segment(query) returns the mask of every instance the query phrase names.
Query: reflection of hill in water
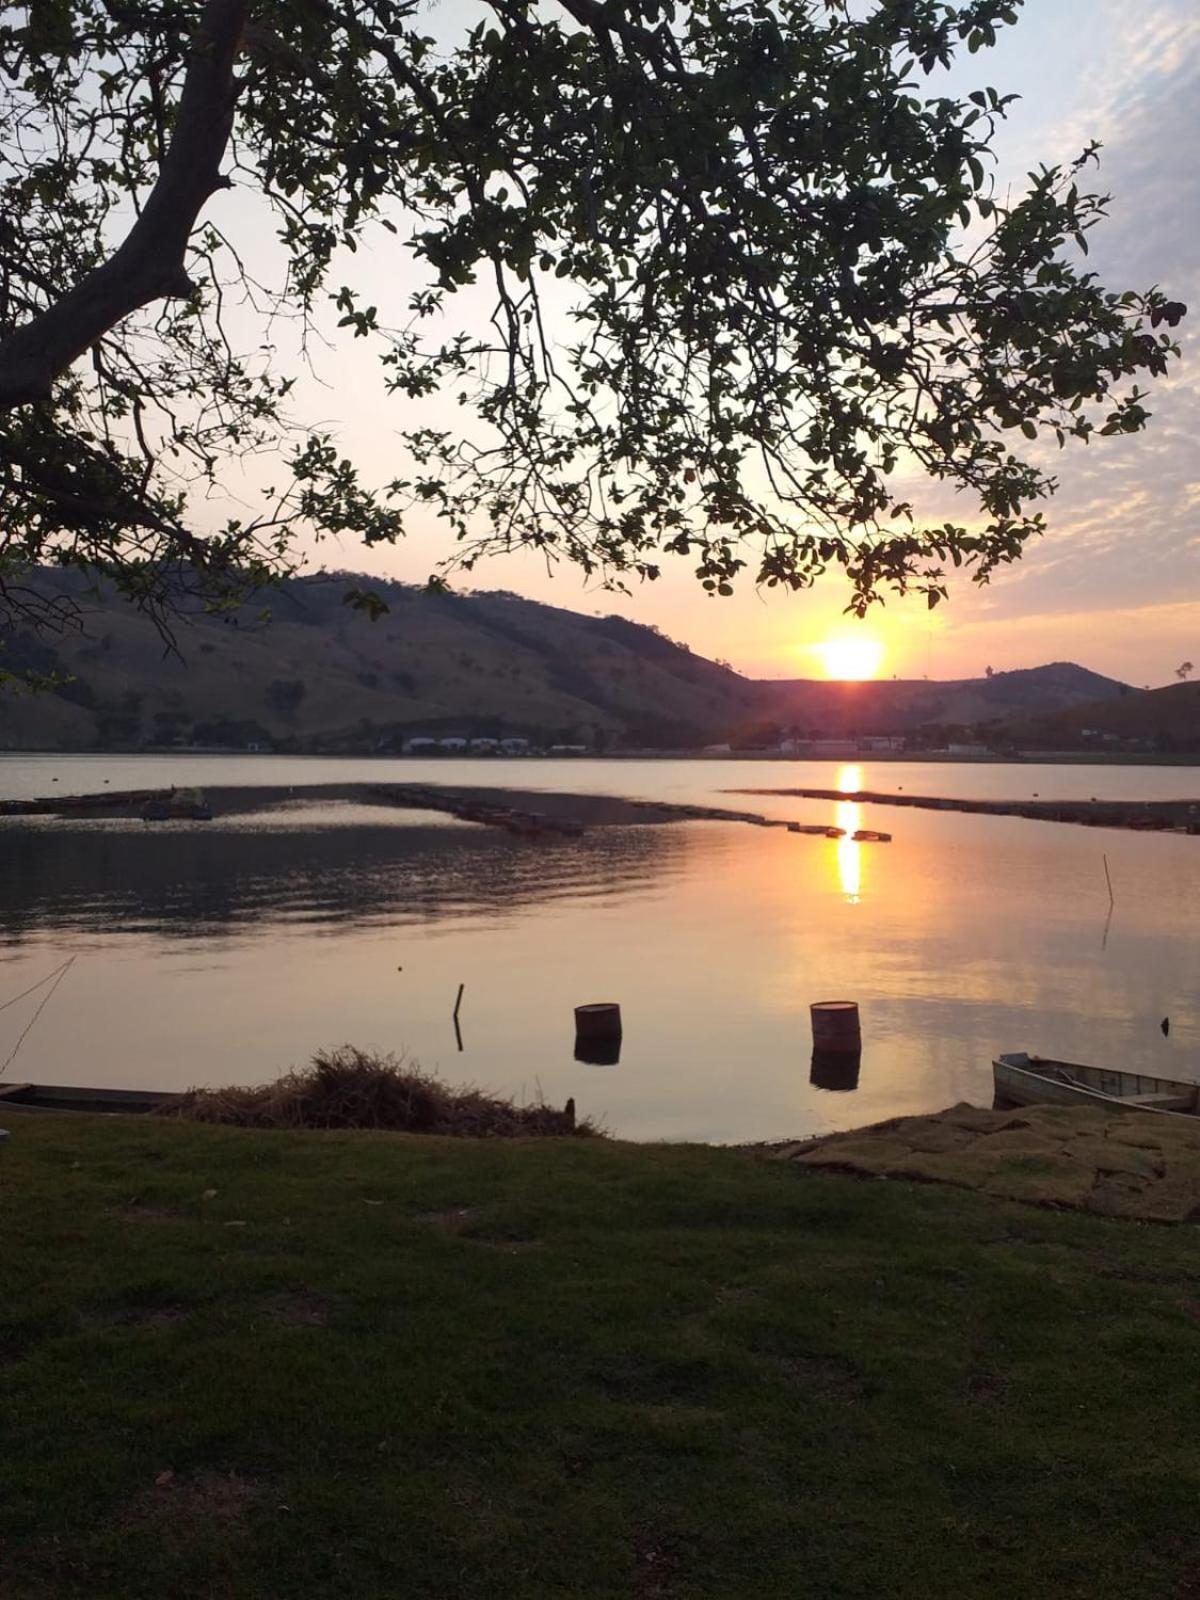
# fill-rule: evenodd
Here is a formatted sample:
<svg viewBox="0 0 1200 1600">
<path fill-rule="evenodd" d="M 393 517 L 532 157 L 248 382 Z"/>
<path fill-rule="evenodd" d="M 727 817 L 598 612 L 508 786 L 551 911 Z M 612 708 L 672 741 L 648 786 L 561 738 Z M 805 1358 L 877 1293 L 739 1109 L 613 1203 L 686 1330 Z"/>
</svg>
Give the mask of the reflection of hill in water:
<svg viewBox="0 0 1200 1600">
<path fill-rule="evenodd" d="M 518 841 L 488 830 L 405 827 L 340 827 L 309 831 L 227 831 L 217 827 L 153 831 L 137 825 L 5 827 L 0 832 L 0 942 L 17 943 L 37 931 L 148 933 L 188 937 L 252 926 L 300 924 L 331 928 L 422 922 L 508 912 L 525 905 L 570 896 L 620 897 L 636 893 L 651 880 L 682 869 L 687 834 L 680 830 L 658 827 L 598 829 L 579 839 Z"/>
</svg>

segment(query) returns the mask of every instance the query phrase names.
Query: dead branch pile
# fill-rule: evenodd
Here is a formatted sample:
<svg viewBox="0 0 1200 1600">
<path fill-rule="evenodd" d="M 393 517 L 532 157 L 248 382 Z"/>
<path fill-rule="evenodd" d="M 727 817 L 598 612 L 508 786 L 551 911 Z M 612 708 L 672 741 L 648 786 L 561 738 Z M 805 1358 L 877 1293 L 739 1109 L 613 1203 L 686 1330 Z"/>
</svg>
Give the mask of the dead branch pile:
<svg viewBox="0 0 1200 1600">
<path fill-rule="evenodd" d="M 469 1137 L 525 1137 L 543 1135 L 594 1135 L 598 1130 L 586 1119 L 576 1123 L 573 1098 L 561 1112 L 540 1102 L 522 1106 L 472 1087 L 452 1088 L 406 1060 L 390 1055 L 378 1056 L 347 1045 L 317 1053 L 308 1067 L 293 1070 L 273 1082 L 260 1086 L 192 1090 L 161 1113 L 193 1120 L 256 1128 L 297 1129 L 370 1129 Z"/>
</svg>

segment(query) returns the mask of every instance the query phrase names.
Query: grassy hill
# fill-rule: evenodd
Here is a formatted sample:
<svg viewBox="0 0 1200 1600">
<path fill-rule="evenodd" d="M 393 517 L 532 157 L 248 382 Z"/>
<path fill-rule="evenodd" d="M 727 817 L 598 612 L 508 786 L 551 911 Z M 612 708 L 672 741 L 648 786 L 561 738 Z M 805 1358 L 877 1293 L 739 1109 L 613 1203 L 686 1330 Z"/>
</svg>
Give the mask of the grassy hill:
<svg viewBox="0 0 1200 1600">
<path fill-rule="evenodd" d="M 1162 751 L 1187 753 L 1200 751 L 1200 683 L 1179 683 L 1153 690 L 1129 690 L 1119 696 L 1011 719 L 1005 725 L 1005 734 L 1023 748 L 1072 750 L 1107 745 L 1138 746 Z"/>
<path fill-rule="evenodd" d="M 70 675 L 74 681 L 50 695 L 0 697 L 0 745 L 90 747 L 187 740 L 234 744 L 255 740 L 304 747 L 372 749 L 415 734 L 524 735 L 547 741 L 676 746 L 695 744 L 756 714 L 757 686 L 654 632 L 616 617 L 591 617 L 501 594 L 435 596 L 401 584 L 374 585 L 390 606 L 375 622 L 342 603 L 351 580 L 337 574 L 296 580 L 270 596 L 271 621 L 264 626 L 251 611 L 228 620 L 194 616 L 178 629 L 178 655 L 168 654 L 147 620 L 126 606 L 88 603 L 83 632 L 43 644 L 24 632 L 7 641 L 6 663 Z"/>
<path fill-rule="evenodd" d="M 1055 663 L 1035 668 L 999 673 L 980 679 L 938 681 L 897 679 L 863 683 L 799 680 L 762 683 L 764 706 L 774 720 L 811 736 L 909 733 L 926 726 L 967 729 L 993 720 L 1114 698 L 1126 691 L 1124 685 L 1071 663 Z"/>
<path fill-rule="evenodd" d="M 958 682 L 754 682 L 649 628 L 616 616 L 590 616 L 500 592 L 437 596 L 402 584 L 375 585 L 390 609 L 377 622 L 343 604 L 354 575 L 323 574 L 291 581 L 268 596 L 272 619 L 264 624 L 256 607 L 226 619 L 192 616 L 177 628 L 177 653 L 168 653 L 147 620 L 126 605 L 84 600 L 83 630 L 47 642 L 21 630 L 5 639 L 0 662 L 69 679 L 46 695 L 0 694 L 0 748 L 118 748 L 193 743 L 242 747 L 253 741 L 287 749 L 366 750 L 397 748 L 405 736 L 522 734 L 537 742 L 680 749 L 717 741 L 770 742 L 785 729 L 812 737 L 911 732 L 929 724 L 963 726 L 1122 694 L 1123 686 L 1067 663 Z M 80 593 L 78 579 L 43 573 L 38 585 Z"/>
</svg>

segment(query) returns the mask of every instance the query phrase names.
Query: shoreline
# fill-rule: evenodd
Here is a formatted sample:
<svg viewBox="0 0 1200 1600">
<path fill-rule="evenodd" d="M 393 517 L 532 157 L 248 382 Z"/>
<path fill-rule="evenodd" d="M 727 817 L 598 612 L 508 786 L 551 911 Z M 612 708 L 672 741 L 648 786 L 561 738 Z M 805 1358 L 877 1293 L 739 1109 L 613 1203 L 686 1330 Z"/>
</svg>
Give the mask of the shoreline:
<svg viewBox="0 0 1200 1600">
<path fill-rule="evenodd" d="M 709 751 L 699 748 L 675 750 L 649 749 L 594 751 L 584 755 L 557 755 L 483 756 L 466 751 L 451 755 L 409 755 L 398 751 L 378 752 L 247 750 L 242 748 L 157 746 L 70 749 L 32 746 L 0 748 L 0 767 L 5 759 L 120 760 L 144 757 L 151 760 L 208 758 L 257 760 L 378 762 L 383 765 L 410 761 L 416 763 L 473 761 L 485 767 L 493 761 L 564 765 L 586 762 L 774 763 L 841 766 L 849 763 L 942 765 L 951 767 L 985 765 L 1013 767 L 1063 766 L 1200 768 L 1200 753 L 1075 750 L 1023 750 L 1012 753 L 958 754 L 933 750 L 892 751 L 848 749 L 840 755 L 821 753 L 786 755 L 764 749 Z"/>
</svg>

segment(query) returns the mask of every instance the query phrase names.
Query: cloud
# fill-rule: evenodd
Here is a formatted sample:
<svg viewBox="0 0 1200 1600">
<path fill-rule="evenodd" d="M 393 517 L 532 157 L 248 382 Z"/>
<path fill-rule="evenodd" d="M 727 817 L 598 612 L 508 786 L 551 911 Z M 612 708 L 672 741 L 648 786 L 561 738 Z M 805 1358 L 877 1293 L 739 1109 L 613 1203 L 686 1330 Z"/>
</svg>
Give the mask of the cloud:
<svg viewBox="0 0 1200 1600">
<path fill-rule="evenodd" d="M 1035 159 L 1066 160 L 1094 138 L 1104 143 L 1101 170 L 1088 181 L 1113 197 L 1110 217 L 1092 236 L 1090 265 L 1112 289 L 1161 287 L 1192 309 L 1181 331 L 1185 360 L 1169 382 L 1153 384 L 1148 404 L 1154 418 L 1144 435 L 1068 447 L 1051 465 L 1060 478 L 1059 495 L 1046 507 L 1049 535 L 965 609 L 988 619 L 1096 611 L 1114 625 L 1135 626 L 1145 607 L 1194 603 L 1194 631 L 1200 635 L 1200 321 L 1200 258 L 1196 234 L 1200 203 L 1200 19 L 1192 0 L 1153 0 L 1133 8 L 1121 0 L 1087 0 L 1087 33 L 1075 39 L 1080 71 L 1065 117 L 1026 119 L 1016 150 L 1007 152 L 1029 167 Z"/>
<path fill-rule="evenodd" d="M 1073 612 L 1030 612 L 1022 616 L 974 619 L 952 625 L 938 648 L 939 676 L 951 659 L 962 664 L 964 670 L 980 671 L 985 663 L 1004 671 L 1058 660 L 1077 660 L 1096 670 L 1139 686 L 1172 682 L 1174 670 L 1183 659 L 1195 659 L 1198 639 L 1197 606 L 1184 602 L 1147 606 L 1117 606 Z"/>
</svg>

